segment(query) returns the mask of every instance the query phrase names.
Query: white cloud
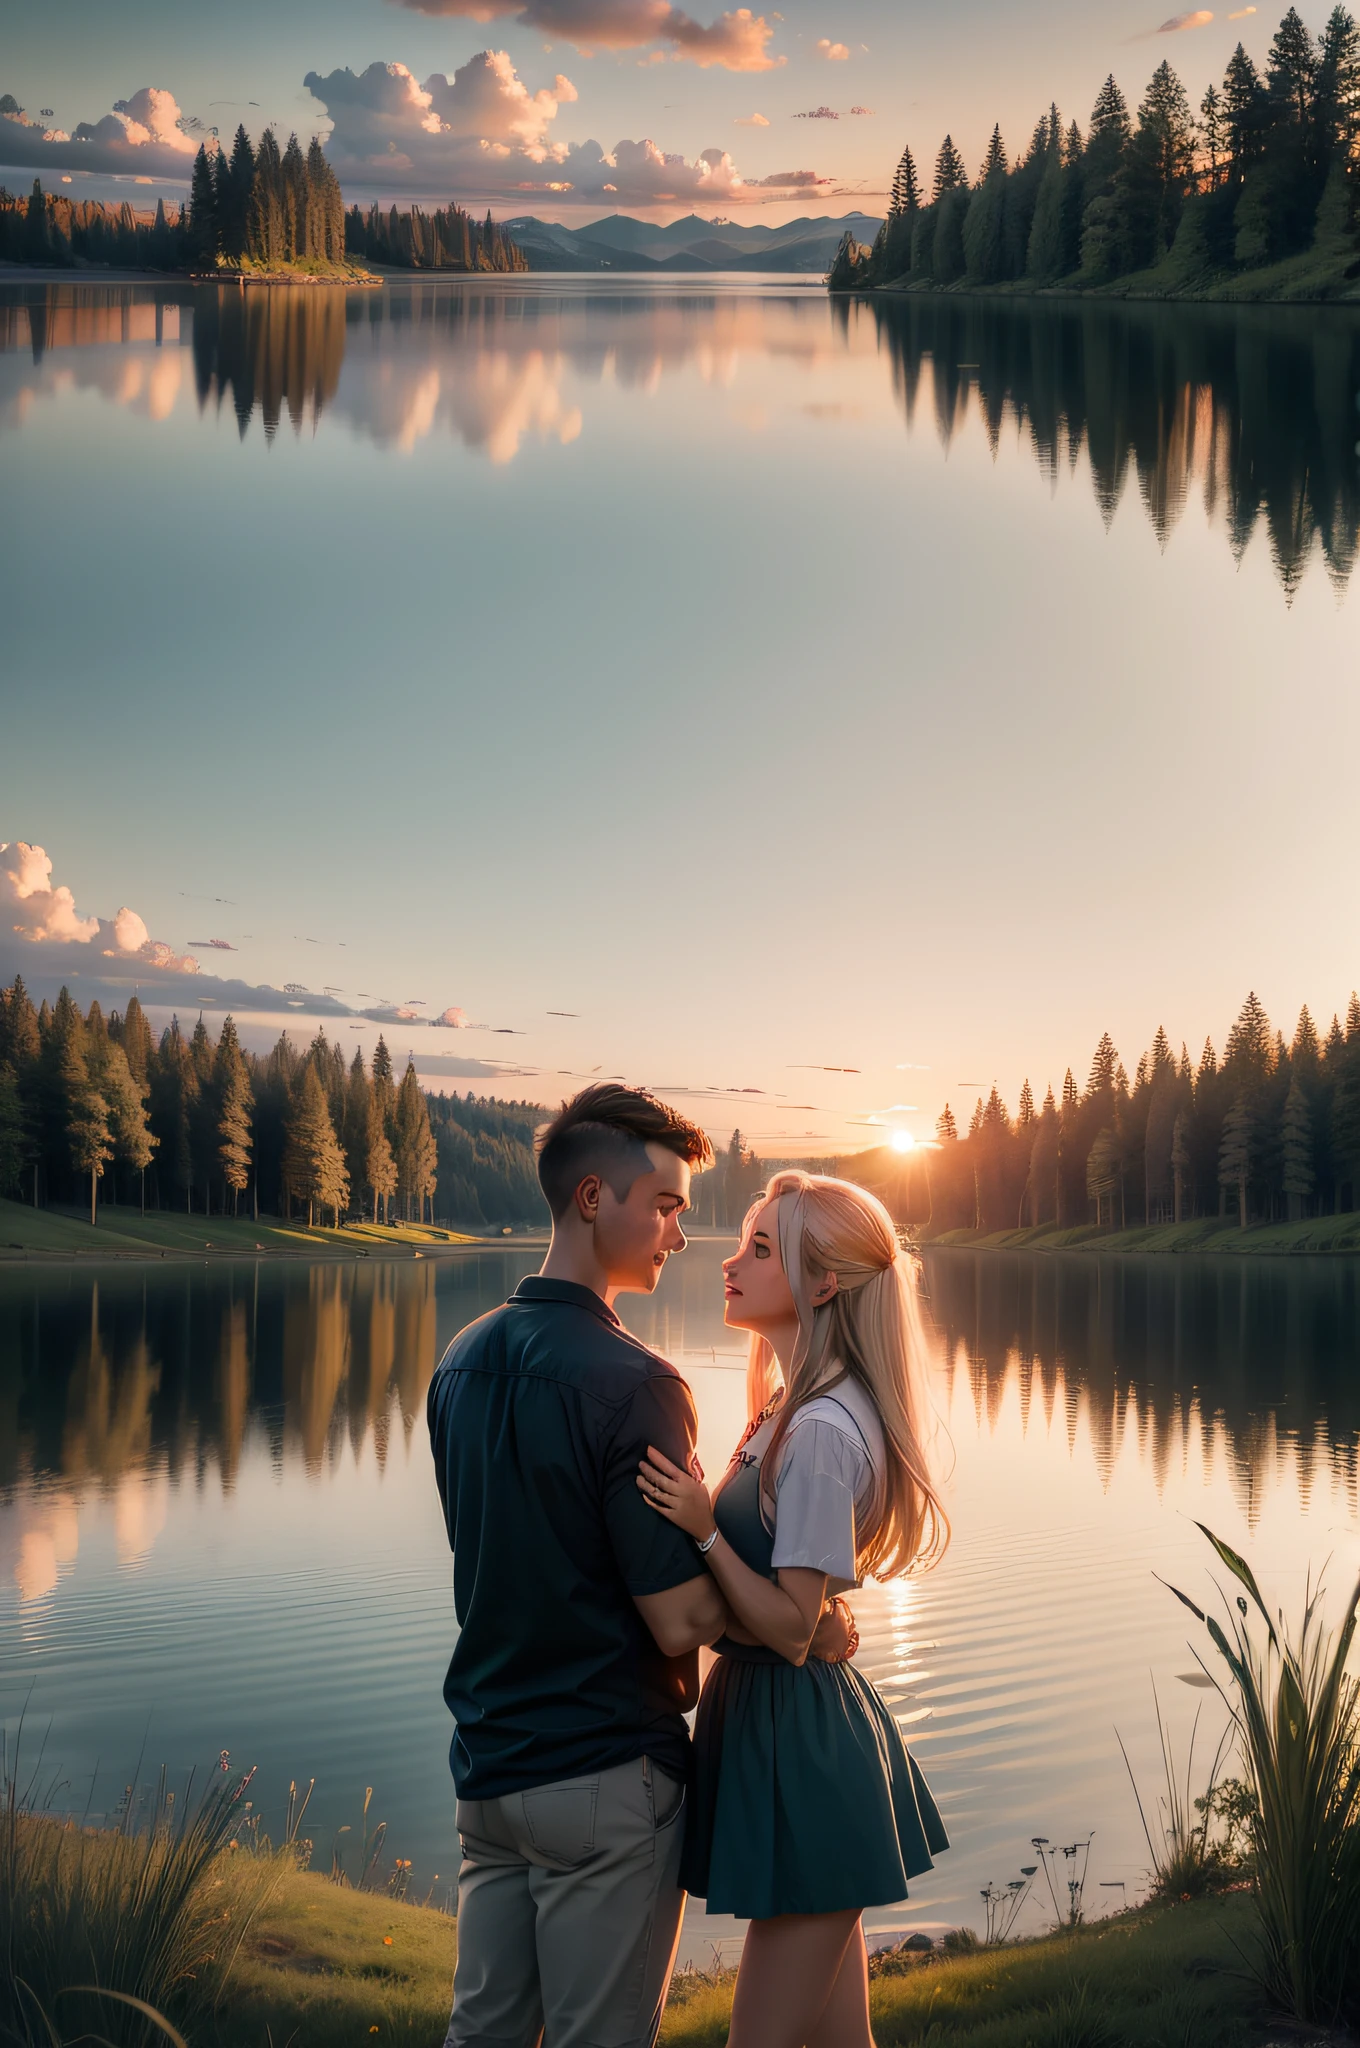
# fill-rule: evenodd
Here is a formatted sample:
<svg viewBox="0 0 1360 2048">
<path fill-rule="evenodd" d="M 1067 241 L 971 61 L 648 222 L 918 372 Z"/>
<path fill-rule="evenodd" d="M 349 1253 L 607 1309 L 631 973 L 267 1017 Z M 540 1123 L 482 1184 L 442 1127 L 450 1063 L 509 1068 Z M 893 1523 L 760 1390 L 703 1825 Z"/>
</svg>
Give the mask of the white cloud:
<svg viewBox="0 0 1360 2048">
<path fill-rule="evenodd" d="M 98 918 L 79 918 L 71 890 L 66 885 L 53 889 L 50 884 L 53 864 L 42 847 L 22 842 L 0 842 L 0 899 L 9 913 L 12 930 L 37 943 L 44 940 L 90 942 L 99 932 Z"/>
<path fill-rule="evenodd" d="M 818 40 L 815 46 L 817 55 L 825 61 L 847 61 L 850 54 L 848 47 L 843 43 L 823 37 Z"/>
<path fill-rule="evenodd" d="M 452 79 L 435 72 L 420 86 L 407 66 L 398 62 L 370 64 L 360 75 L 341 68 L 324 76 L 309 71 L 303 83 L 325 107 L 332 123 L 326 151 L 341 181 L 398 183 L 408 190 L 446 192 L 451 183 L 481 191 L 498 189 L 506 180 L 494 172 L 494 160 L 515 157 L 522 163 L 541 164 L 562 153 L 547 139 L 560 105 L 577 100 L 572 81 L 559 74 L 552 85 L 532 94 L 518 77 L 508 53 L 483 51 L 456 70 Z"/>
<path fill-rule="evenodd" d="M 112 921 L 78 915 L 72 891 L 66 885 L 51 886 L 52 861 L 41 846 L 20 841 L 0 843 L 0 903 L 8 915 L 10 930 L 32 943 L 89 945 L 100 938 L 106 942 L 101 949 L 104 958 L 142 961 L 152 967 L 190 974 L 198 973 L 198 962 L 189 956 L 181 956 L 165 942 L 151 939 L 143 918 L 124 905 Z"/>
<path fill-rule="evenodd" d="M 765 71 L 786 61 L 769 55 L 767 46 L 775 31 L 765 18 L 745 6 L 724 13 L 711 24 L 703 25 L 666 0 L 396 0 L 396 4 L 427 15 L 464 18 L 486 23 L 504 17 L 573 46 L 584 56 L 597 49 L 624 50 L 664 43 L 676 59 L 692 61 L 701 68 L 720 67 L 735 71 Z"/>
<path fill-rule="evenodd" d="M 767 128 L 771 125 L 768 118 L 756 112 L 747 117 L 737 117 L 733 124 L 738 126 L 757 128 Z"/>
<path fill-rule="evenodd" d="M 165 88 L 147 85 L 115 104 L 112 110 L 94 122 L 80 121 L 70 135 L 60 129 L 43 129 L 31 122 L 8 94 L 0 98 L 0 115 L 8 125 L 0 136 L 0 156 L 13 166 L 54 172 L 71 171 L 139 175 L 150 181 L 167 178 L 186 179 L 201 139 L 212 152 L 217 146 L 212 136 L 185 133 L 179 124 L 184 118 L 174 95 Z"/>
<path fill-rule="evenodd" d="M 395 194 L 477 197 L 569 197 L 575 203 L 610 200 L 623 205 L 739 203 L 769 196 L 769 188 L 785 180 L 744 181 L 727 151 L 710 147 L 693 160 L 663 152 L 649 139 L 619 141 L 610 153 L 595 139 L 569 145 L 551 138 L 558 109 L 578 98 L 571 81 L 559 74 L 552 85 L 530 93 L 506 52 L 484 51 L 457 69 L 452 80 L 436 72 L 419 85 L 407 65 L 375 62 L 358 75 L 345 68 L 323 76 L 310 71 L 305 83 L 333 122 L 326 150 L 342 182 Z M 819 182 L 813 172 L 788 174 L 793 190 Z"/>
</svg>

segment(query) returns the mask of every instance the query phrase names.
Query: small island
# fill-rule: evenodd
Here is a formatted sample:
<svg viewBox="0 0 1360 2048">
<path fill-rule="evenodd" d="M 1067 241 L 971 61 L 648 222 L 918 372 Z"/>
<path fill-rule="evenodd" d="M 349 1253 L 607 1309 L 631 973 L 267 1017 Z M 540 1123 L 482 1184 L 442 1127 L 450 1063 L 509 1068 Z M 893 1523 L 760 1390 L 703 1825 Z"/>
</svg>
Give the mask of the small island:
<svg viewBox="0 0 1360 2048">
<path fill-rule="evenodd" d="M 377 285 L 382 280 L 368 265 L 459 273 L 523 271 L 528 260 L 489 215 L 480 224 L 455 204 L 433 212 L 346 208 L 338 179 L 316 137 L 304 152 L 295 133 L 282 150 L 272 128 L 254 145 L 241 124 L 229 152 L 201 145 L 194 160 L 188 201 L 173 218 L 159 199 L 154 214 L 95 201 L 84 202 L 46 194 L 37 178 L 26 200 L 0 189 L 0 262 L 82 271 L 115 268 L 233 283 Z"/>
</svg>

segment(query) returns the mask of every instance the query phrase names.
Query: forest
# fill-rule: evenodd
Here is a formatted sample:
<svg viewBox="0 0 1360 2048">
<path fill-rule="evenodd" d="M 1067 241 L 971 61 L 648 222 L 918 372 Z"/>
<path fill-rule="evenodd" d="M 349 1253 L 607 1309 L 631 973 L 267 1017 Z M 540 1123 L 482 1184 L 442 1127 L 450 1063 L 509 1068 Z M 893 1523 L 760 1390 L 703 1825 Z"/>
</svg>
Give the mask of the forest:
<svg viewBox="0 0 1360 2048">
<path fill-rule="evenodd" d="M 0 1193 L 38 1204 L 80 1204 L 96 1222 L 101 1199 L 202 1213 L 305 1215 L 310 1223 L 338 1222 L 344 1217 L 443 1221 L 466 1226 L 547 1220 L 532 1157 L 532 1133 L 543 1112 L 531 1105 L 426 1095 L 410 1060 L 399 1078 L 381 1036 L 369 1067 L 357 1049 L 351 1061 L 321 1033 L 302 1051 L 284 1034 L 266 1057 L 245 1051 L 229 1014 L 214 1040 L 201 1016 L 187 1038 L 175 1019 L 156 1041 L 137 996 L 106 1018 L 96 1001 L 83 1016 L 67 990 L 35 1009 L 20 976 L 0 994 Z"/>
<path fill-rule="evenodd" d="M 1344 1027 L 1336 1016 L 1322 1037 L 1305 1005 L 1290 1041 L 1273 1028 L 1255 993 L 1249 995 L 1227 1036 L 1221 1061 L 1208 1039 L 1196 1065 L 1183 1044 L 1177 1056 L 1162 1028 L 1139 1060 L 1132 1083 L 1108 1033 L 1095 1049 L 1084 1089 L 1068 1069 L 1057 1100 L 1050 1086 L 1040 1106 L 1026 1080 L 1013 1118 L 995 1087 L 977 1103 L 963 1135 L 948 1104 L 938 1120 L 925 1203 L 932 1233 L 963 1227 L 992 1232 L 1031 1225 L 1123 1227 L 1209 1216 L 1235 1218 L 1241 1226 L 1360 1208 L 1360 998 L 1352 993 Z"/>
<path fill-rule="evenodd" d="M 1356 235 L 1356 159 L 1360 133 L 1360 30 L 1345 8 L 1337 4 L 1316 41 L 1292 6 L 1280 22 L 1262 75 L 1239 42 L 1220 84 L 1209 83 L 1196 110 L 1170 62 L 1159 64 L 1135 113 L 1111 74 L 1098 93 L 1085 132 L 1052 104 L 1014 162 L 996 126 L 975 182 L 949 134 L 939 147 L 928 188 L 907 146 L 893 177 L 888 214 L 872 248 L 845 237 L 827 280 L 832 290 L 857 290 L 886 285 L 995 287 L 999 285 L 1098 287 L 1154 270 L 1163 289 L 1187 288 L 1213 274 L 1254 273 L 1309 256 L 1313 262 L 1293 281 L 1301 291 L 1335 289 L 1360 274 L 1360 244 Z"/>
<path fill-rule="evenodd" d="M 27 199 L 0 190 L 0 260 L 58 267 L 118 266 L 171 272 L 358 274 L 362 257 L 393 266 L 470 272 L 523 270 L 528 266 L 521 252 L 489 217 L 480 225 L 454 204 L 433 213 L 345 209 L 341 189 L 318 138 L 304 152 L 295 133 L 281 150 L 272 128 L 254 145 L 242 124 L 229 150 L 200 146 L 193 163 L 189 199 L 171 216 L 160 199 L 153 216 L 120 206 L 48 196 L 37 179 Z"/>
<path fill-rule="evenodd" d="M 493 220 L 489 210 L 481 225 L 455 203 L 428 214 L 417 206 L 403 213 L 394 206 L 384 212 L 375 203 L 365 215 L 356 204 L 345 214 L 345 246 L 352 256 L 366 261 L 414 269 L 465 272 L 520 272 L 528 270 L 527 257 Z"/>
<path fill-rule="evenodd" d="M 0 994 L 0 1193 L 38 1204 L 82 1204 L 95 1220 L 101 1199 L 204 1213 L 306 1215 L 311 1222 L 402 1217 L 474 1228 L 546 1221 L 531 1145 L 543 1109 L 532 1104 L 426 1093 L 410 1059 L 399 1078 L 381 1037 L 370 1065 L 319 1035 L 302 1051 L 284 1034 L 265 1057 L 246 1052 L 228 1015 L 214 1040 L 201 1016 L 187 1038 L 175 1019 L 156 1041 L 137 997 L 106 1018 L 95 1001 L 84 1016 L 67 991 L 35 1008 L 20 976 Z M 1084 1088 L 1068 1069 L 1058 1097 L 1050 1086 L 1041 1105 L 1026 1080 L 1013 1117 L 995 1087 L 977 1102 L 964 1133 L 947 1104 L 931 1145 L 881 1189 L 900 1220 L 936 1234 L 958 1228 L 992 1232 L 1030 1225 L 1121 1227 L 1217 1215 L 1247 1225 L 1360 1208 L 1360 995 L 1322 1036 L 1305 1006 L 1288 1042 L 1251 993 L 1226 1037 L 1222 1059 L 1207 1040 L 1197 1064 L 1160 1029 L 1130 1078 L 1108 1033 L 1097 1044 Z M 695 1182 L 695 1221 L 733 1228 L 780 1159 L 761 1158 L 737 1130 L 713 1170 Z M 802 1162 L 816 1169 L 883 1183 L 884 1153 Z"/>
</svg>

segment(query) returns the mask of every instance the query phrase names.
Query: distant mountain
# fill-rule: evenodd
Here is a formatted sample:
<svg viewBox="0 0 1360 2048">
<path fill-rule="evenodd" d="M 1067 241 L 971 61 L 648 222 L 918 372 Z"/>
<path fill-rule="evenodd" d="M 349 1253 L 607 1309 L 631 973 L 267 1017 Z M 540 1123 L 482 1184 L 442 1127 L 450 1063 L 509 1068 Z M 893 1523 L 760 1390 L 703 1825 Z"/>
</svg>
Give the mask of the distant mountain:
<svg viewBox="0 0 1360 2048">
<path fill-rule="evenodd" d="M 878 218 L 856 212 L 840 217 L 802 217 L 777 229 L 691 215 L 662 227 L 617 213 L 576 229 L 526 216 L 505 221 L 501 226 L 524 253 L 532 271 L 610 271 L 633 274 L 730 271 L 778 273 L 825 273 L 846 230 L 852 231 L 859 242 L 872 242 L 881 223 Z"/>
</svg>

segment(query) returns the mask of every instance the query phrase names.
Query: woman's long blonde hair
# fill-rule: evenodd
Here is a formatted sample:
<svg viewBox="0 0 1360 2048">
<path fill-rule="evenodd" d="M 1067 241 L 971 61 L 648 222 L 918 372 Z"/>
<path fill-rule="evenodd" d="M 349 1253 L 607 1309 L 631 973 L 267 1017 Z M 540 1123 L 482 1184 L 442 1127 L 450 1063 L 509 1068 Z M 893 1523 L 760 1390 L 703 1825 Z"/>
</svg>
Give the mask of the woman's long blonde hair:
<svg viewBox="0 0 1360 2048">
<path fill-rule="evenodd" d="M 925 1347 L 916 1270 L 901 1249 L 885 1206 L 866 1190 L 842 1180 L 788 1169 L 772 1176 L 760 1201 L 779 1200 L 779 1242 L 783 1266 L 798 1310 L 799 1338 L 787 1372 L 772 1439 L 763 1460 L 762 1488 L 772 1495 L 780 1445 L 800 1407 L 845 1376 L 857 1381 L 872 1401 L 882 1426 L 886 1456 L 880 1480 L 878 1522 L 859 1545 L 860 1572 L 886 1579 L 937 1563 L 949 1540 L 949 1524 L 933 1478 L 926 1448 L 929 1406 L 925 1383 Z M 778 1362 L 767 1339 L 752 1333 L 746 1386 L 752 1422 L 767 1408 L 779 1384 Z M 814 1309 L 810 1296 L 825 1274 L 835 1274 L 839 1286 L 827 1303 Z"/>
</svg>

